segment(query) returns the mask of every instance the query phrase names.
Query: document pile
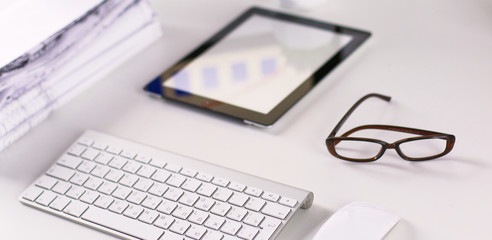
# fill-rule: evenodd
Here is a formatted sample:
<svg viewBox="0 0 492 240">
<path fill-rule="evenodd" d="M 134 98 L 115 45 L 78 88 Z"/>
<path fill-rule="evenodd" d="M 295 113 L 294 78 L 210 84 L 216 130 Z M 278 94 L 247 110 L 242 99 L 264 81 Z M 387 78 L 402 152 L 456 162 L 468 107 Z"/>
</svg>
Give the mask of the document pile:
<svg viewBox="0 0 492 240">
<path fill-rule="evenodd" d="M 0 41 L 0 151 L 12 143 L 45 118 L 55 109 L 74 97 L 91 84 L 100 79 L 126 60 L 158 39 L 162 34 L 160 26 L 149 4 L 143 0 L 21 0 L 0 7 L 0 27 L 2 34 Z"/>
</svg>

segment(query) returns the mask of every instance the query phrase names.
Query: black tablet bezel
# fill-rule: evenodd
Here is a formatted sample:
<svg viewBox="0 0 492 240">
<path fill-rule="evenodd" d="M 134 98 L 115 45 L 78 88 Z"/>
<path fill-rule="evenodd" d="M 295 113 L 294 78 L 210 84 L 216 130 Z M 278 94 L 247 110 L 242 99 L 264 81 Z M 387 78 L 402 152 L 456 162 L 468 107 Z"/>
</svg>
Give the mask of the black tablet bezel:
<svg viewBox="0 0 492 240">
<path fill-rule="evenodd" d="M 278 12 L 257 7 L 252 7 L 238 17 L 206 41 L 167 70 L 153 82 L 160 81 L 161 88 L 159 92 L 164 98 L 189 104 L 215 112 L 227 115 L 247 122 L 264 126 L 268 126 L 274 123 L 289 109 L 316 85 L 331 71 L 358 48 L 361 44 L 369 38 L 371 34 L 369 32 L 328 23 L 289 14 Z M 236 106 L 223 102 L 164 86 L 164 82 L 176 73 L 185 67 L 192 61 L 223 38 L 253 15 L 258 15 L 305 25 L 352 36 L 352 40 L 327 61 L 320 67 L 300 85 L 277 105 L 267 114 L 263 114 L 258 112 Z M 145 89 L 149 90 L 149 84 Z"/>
</svg>

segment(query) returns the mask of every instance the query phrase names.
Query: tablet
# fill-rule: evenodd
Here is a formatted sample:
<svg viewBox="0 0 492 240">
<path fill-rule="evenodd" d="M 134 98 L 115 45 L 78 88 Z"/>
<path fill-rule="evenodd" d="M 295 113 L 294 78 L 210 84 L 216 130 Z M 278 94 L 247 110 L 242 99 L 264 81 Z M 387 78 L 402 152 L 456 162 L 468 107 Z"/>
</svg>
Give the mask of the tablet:
<svg viewBox="0 0 492 240">
<path fill-rule="evenodd" d="M 245 12 L 171 67 L 144 88 L 148 91 L 156 93 L 167 99 L 181 102 L 236 118 L 248 123 L 261 126 L 269 126 L 279 119 L 282 115 L 305 95 L 332 70 L 352 53 L 370 36 L 369 32 L 346 27 L 256 7 L 253 7 Z"/>
</svg>

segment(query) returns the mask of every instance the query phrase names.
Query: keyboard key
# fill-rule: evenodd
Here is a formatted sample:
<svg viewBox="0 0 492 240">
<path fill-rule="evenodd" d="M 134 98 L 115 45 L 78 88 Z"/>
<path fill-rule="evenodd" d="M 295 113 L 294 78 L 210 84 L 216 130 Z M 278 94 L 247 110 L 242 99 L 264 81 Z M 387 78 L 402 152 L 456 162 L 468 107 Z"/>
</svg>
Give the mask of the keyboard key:
<svg viewBox="0 0 492 240">
<path fill-rule="evenodd" d="M 207 230 L 203 227 L 195 225 L 192 225 L 188 230 L 185 235 L 193 239 L 197 240 L 201 239 L 203 235 L 204 235 Z"/>
<path fill-rule="evenodd" d="M 183 189 L 191 192 L 195 192 L 201 184 L 201 182 L 197 180 L 193 179 L 187 179 L 185 183 L 182 186 Z"/>
<path fill-rule="evenodd" d="M 37 196 L 36 202 L 44 206 L 48 206 L 56 197 L 57 195 L 55 193 L 47 191 L 44 191 L 38 198 Z"/>
<path fill-rule="evenodd" d="M 260 211 L 260 209 L 265 205 L 266 201 L 258 198 L 250 198 L 248 202 L 246 203 L 245 208 L 249 209 L 250 210 L 256 211 Z"/>
<path fill-rule="evenodd" d="M 195 204 L 195 208 L 200 209 L 205 211 L 209 211 L 211 207 L 215 204 L 215 201 L 209 198 L 201 197 L 200 197 L 198 201 Z"/>
<path fill-rule="evenodd" d="M 158 211 L 162 213 L 170 215 L 174 210 L 177 206 L 178 205 L 174 202 L 169 201 L 167 200 L 163 200 L 159 206 L 157 208 Z"/>
<path fill-rule="evenodd" d="M 97 199 L 94 204 L 96 206 L 105 209 L 109 207 L 114 200 L 115 199 L 109 196 L 103 195 L 98 198 Z"/>
<path fill-rule="evenodd" d="M 184 236 L 179 234 L 176 234 L 172 232 L 165 232 L 165 234 L 158 240 L 185 240 Z"/>
<path fill-rule="evenodd" d="M 145 223 L 140 222 L 124 216 L 105 211 L 105 210 L 98 208 L 91 207 L 83 214 L 82 218 L 93 223 L 113 229 L 141 239 L 157 239 L 163 234 L 163 230 L 152 226 Z"/>
<path fill-rule="evenodd" d="M 108 209 L 113 212 L 120 214 L 124 212 L 122 211 L 126 211 L 125 210 L 129 205 L 126 201 L 120 200 L 114 200 L 111 205 L 110 205 Z"/>
<path fill-rule="evenodd" d="M 95 167 L 91 172 L 91 174 L 100 178 L 103 178 L 110 170 L 110 168 L 106 166 L 99 165 Z"/>
<path fill-rule="evenodd" d="M 105 181 L 98 189 L 98 191 L 102 193 L 107 195 L 111 195 L 112 192 L 117 188 L 117 184 L 113 183 L 114 182 Z"/>
<path fill-rule="evenodd" d="M 238 222 L 227 220 L 226 221 L 222 227 L 221 227 L 220 231 L 231 235 L 235 235 L 239 230 L 241 228 L 241 224 Z"/>
<path fill-rule="evenodd" d="M 82 163 L 83 160 L 79 158 L 69 155 L 63 155 L 57 162 L 58 164 L 72 169 L 76 169 L 80 163 Z"/>
<path fill-rule="evenodd" d="M 248 212 L 247 210 L 243 208 L 233 207 L 231 211 L 227 214 L 227 218 L 240 222 L 241 222 Z"/>
<path fill-rule="evenodd" d="M 130 188 L 121 186 L 118 186 L 113 192 L 111 195 L 119 199 L 124 200 L 129 196 L 132 191 Z"/>
<path fill-rule="evenodd" d="M 210 212 L 211 212 L 217 215 L 221 216 L 225 216 L 230 209 L 231 209 L 231 205 L 230 205 L 226 203 L 221 202 L 217 202 L 212 208 Z"/>
<path fill-rule="evenodd" d="M 240 192 L 245 191 L 243 190 L 247 187 L 243 184 L 235 182 L 231 182 L 228 187 L 230 189 Z"/>
<path fill-rule="evenodd" d="M 281 224 L 281 222 L 282 221 L 271 218 L 265 218 L 263 222 L 261 224 L 262 231 L 255 237 L 255 240 L 269 240 L 270 238 L 277 229 Z"/>
<path fill-rule="evenodd" d="M 60 179 L 66 181 L 68 181 L 75 173 L 74 171 L 68 168 L 56 165 L 52 167 L 47 171 L 47 175 Z"/>
<path fill-rule="evenodd" d="M 138 218 L 139 220 L 148 224 L 152 224 L 159 215 L 156 211 L 148 210 L 149 209 L 144 209 L 144 210 L 140 216 Z"/>
<path fill-rule="evenodd" d="M 223 234 L 219 232 L 209 231 L 205 234 L 205 235 L 202 240 L 221 240 L 223 238 Z"/>
<path fill-rule="evenodd" d="M 197 174 L 196 177 L 198 179 L 202 181 L 209 182 L 213 179 L 213 176 L 210 174 L 201 172 Z"/>
<path fill-rule="evenodd" d="M 129 161 L 123 168 L 124 171 L 131 173 L 136 173 L 142 166 L 143 165 L 139 163 L 134 161 Z"/>
<path fill-rule="evenodd" d="M 168 184 L 172 186 L 177 187 L 179 188 L 184 182 L 186 179 L 186 177 L 176 174 L 172 174 L 166 182 Z"/>
<path fill-rule="evenodd" d="M 136 183 L 134 186 L 134 188 L 145 192 L 148 191 L 153 184 L 153 181 L 144 178 L 140 178 Z"/>
<path fill-rule="evenodd" d="M 115 182 L 119 182 L 122 177 L 124 176 L 124 172 L 120 170 L 112 169 L 111 169 L 109 173 L 106 174 L 104 178 L 110 181 Z"/>
<path fill-rule="evenodd" d="M 183 175 L 190 177 L 195 177 L 197 175 L 197 171 L 193 169 L 188 168 L 185 168 L 181 169 L 180 173 Z"/>
<path fill-rule="evenodd" d="M 166 162 L 164 160 L 160 159 L 153 159 L 150 161 L 150 165 L 154 166 L 158 168 L 163 168 L 166 164 Z"/>
<path fill-rule="evenodd" d="M 101 164 L 106 165 L 112 160 L 114 156 L 108 153 L 105 153 L 103 152 L 101 153 L 96 157 L 95 162 L 97 162 Z"/>
<path fill-rule="evenodd" d="M 230 181 L 223 178 L 214 177 L 212 181 L 213 184 L 223 187 L 226 187 L 229 182 Z"/>
<path fill-rule="evenodd" d="M 68 197 L 75 199 L 79 199 L 81 195 L 85 192 L 85 189 L 81 187 L 77 186 L 72 186 L 68 191 L 66 194 Z"/>
<path fill-rule="evenodd" d="M 175 218 L 168 215 L 162 215 L 162 214 L 158 216 L 154 223 L 154 225 L 164 229 L 168 229 L 175 220 Z"/>
<path fill-rule="evenodd" d="M 169 230 L 174 232 L 178 234 L 183 234 L 187 231 L 186 230 L 192 225 L 186 221 L 182 220 L 176 219 L 169 229 Z"/>
<path fill-rule="evenodd" d="M 134 159 L 135 158 L 137 154 L 134 152 L 123 150 L 120 154 L 120 156 L 130 159 Z"/>
<path fill-rule="evenodd" d="M 205 183 L 198 188 L 196 192 L 201 195 L 209 197 L 217 190 L 217 187 L 211 184 Z"/>
<path fill-rule="evenodd" d="M 143 211 L 144 210 L 143 207 L 136 205 L 130 205 L 130 206 L 126 208 L 126 209 L 123 213 L 123 215 L 131 218 L 134 219 L 138 218 Z"/>
<path fill-rule="evenodd" d="M 182 167 L 179 165 L 171 163 L 168 163 L 164 168 L 167 170 L 177 173 L 180 171 Z"/>
<path fill-rule="evenodd" d="M 116 146 L 108 146 L 106 150 L 106 151 L 115 155 L 119 155 L 121 153 L 122 149 Z"/>
<path fill-rule="evenodd" d="M 238 192 L 234 192 L 232 196 L 228 201 L 228 202 L 232 204 L 240 207 L 244 206 L 244 205 L 249 198 L 250 197 L 245 194 L 239 193 Z"/>
<path fill-rule="evenodd" d="M 135 161 L 136 160 L 142 163 L 147 164 L 151 161 L 151 158 L 147 156 L 143 155 L 136 154 L 138 155 L 135 157 Z"/>
<path fill-rule="evenodd" d="M 243 226 L 238 233 L 237 236 L 243 239 L 248 240 L 252 240 L 258 233 L 258 229 L 248 226 Z"/>
<path fill-rule="evenodd" d="M 237 237 L 226 234 L 225 234 L 221 240 L 244 240 Z"/>
<path fill-rule="evenodd" d="M 144 165 L 137 171 L 137 175 L 147 178 L 149 178 L 156 172 L 156 168 L 150 166 Z"/>
<path fill-rule="evenodd" d="M 91 146 L 94 142 L 93 140 L 89 138 L 82 137 L 80 138 L 79 138 L 77 142 L 82 145 L 89 146 Z"/>
<path fill-rule="evenodd" d="M 86 203 L 89 204 L 93 204 L 96 199 L 100 196 L 100 194 L 94 191 L 92 191 L 86 190 L 82 196 L 80 198 L 81 201 Z"/>
<path fill-rule="evenodd" d="M 108 145 L 102 142 L 94 142 L 92 145 L 93 148 L 104 151 L 108 146 Z"/>
<path fill-rule="evenodd" d="M 75 156 L 80 156 L 86 149 L 86 147 L 78 144 L 74 144 L 74 145 L 70 147 L 67 151 L 67 153 L 68 153 Z"/>
<path fill-rule="evenodd" d="M 85 159 L 93 161 L 98 156 L 100 152 L 97 150 L 90 148 L 87 149 L 82 153 L 81 157 Z"/>
<path fill-rule="evenodd" d="M 89 179 L 89 175 L 83 173 L 77 172 L 76 172 L 74 176 L 70 179 L 70 182 L 79 186 L 81 186 Z"/>
<path fill-rule="evenodd" d="M 96 167 L 96 163 L 86 160 L 84 160 L 77 168 L 80 172 L 89 173 Z"/>
<path fill-rule="evenodd" d="M 254 212 L 251 212 L 245 217 L 244 222 L 245 223 L 255 227 L 258 227 L 259 225 L 265 217 L 262 214 Z"/>
<path fill-rule="evenodd" d="M 164 198 L 174 201 L 177 201 L 181 196 L 184 193 L 183 190 L 175 188 L 170 187 L 166 193 L 164 194 Z"/>
<path fill-rule="evenodd" d="M 199 198 L 199 196 L 198 195 L 193 193 L 185 192 L 181 198 L 180 197 L 179 202 L 185 205 L 189 206 L 193 206 L 195 203 Z"/>
<path fill-rule="evenodd" d="M 115 157 L 109 162 L 108 166 L 118 169 L 121 169 L 127 162 L 127 160 L 123 158 L 119 157 Z"/>
<path fill-rule="evenodd" d="M 279 199 L 279 195 L 274 193 L 269 192 L 265 192 L 264 194 L 263 192 L 262 198 L 269 201 L 275 202 Z"/>
<path fill-rule="evenodd" d="M 90 177 L 84 184 L 84 188 L 85 187 L 92 190 L 96 190 L 100 187 L 103 182 L 103 180 L 99 178 L 94 177 Z"/>
<path fill-rule="evenodd" d="M 57 181 L 59 182 L 54 186 L 52 190 L 57 193 L 60 194 L 64 195 L 68 191 L 71 186 L 71 184 L 66 182 L 61 181 Z"/>
<path fill-rule="evenodd" d="M 262 193 L 263 191 L 260 189 L 252 187 L 247 187 L 244 192 L 247 194 L 251 195 L 252 196 L 259 197 Z"/>
<path fill-rule="evenodd" d="M 58 211 L 62 211 L 71 201 L 70 199 L 64 196 L 58 196 L 55 200 L 51 202 L 49 206 L 53 209 Z"/>
<path fill-rule="evenodd" d="M 162 199 L 158 197 L 154 196 L 147 196 L 143 202 L 142 205 L 143 206 L 150 209 L 156 209 L 156 208 L 162 201 Z"/>
<path fill-rule="evenodd" d="M 167 191 L 169 187 L 163 184 L 155 183 L 157 184 L 153 184 L 153 186 L 149 189 L 149 193 L 159 197 L 163 197 L 161 196 Z"/>
<path fill-rule="evenodd" d="M 172 212 L 172 216 L 182 219 L 187 219 L 190 214 L 192 213 L 193 209 L 193 208 L 181 205 L 178 205 L 176 209 Z"/>
<path fill-rule="evenodd" d="M 189 221 L 199 225 L 202 225 L 205 221 L 208 218 L 209 214 L 203 211 L 198 210 L 194 210 L 193 212 L 188 218 Z"/>
<path fill-rule="evenodd" d="M 133 190 L 129 196 L 127 197 L 127 201 L 128 201 L 135 204 L 139 205 L 144 201 L 147 196 L 145 193 L 137 190 Z"/>
<path fill-rule="evenodd" d="M 212 197 L 215 199 L 225 202 L 232 196 L 233 192 L 231 190 L 223 188 L 219 188 L 213 195 Z"/>
<path fill-rule="evenodd" d="M 225 219 L 221 217 L 214 215 L 210 215 L 208 219 L 206 220 L 205 225 L 207 227 L 212 229 L 217 230 L 222 226 L 225 221 Z"/>
<path fill-rule="evenodd" d="M 45 175 L 41 177 L 35 182 L 35 184 L 36 186 L 41 187 L 45 189 L 51 190 L 50 189 L 59 181 L 56 179 Z"/>
<path fill-rule="evenodd" d="M 80 217 L 88 208 L 88 205 L 84 203 L 76 201 L 71 201 L 68 206 L 64 208 L 63 212 L 76 217 Z"/>
<path fill-rule="evenodd" d="M 138 176 L 130 174 L 126 174 L 120 179 L 119 183 L 125 186 L 129 187 L 133 187 L 134 185 L 138 180 L 139 179 Z"/>
<path fill-rule="evenodd" d="M 291 211 L 290 208 L 275 203 L 267 202 L 266 204 L 261 211 L 263 213 L 267 215 L 281 219 L 285 219 L 286 217 L 290 212 Z"/>
<path fill-rule="evenodd" d="M 294 207 L 297 203 L 298 202 L 294 199 L 293 199 L 286 197 L 281 197 L 279 201 L 280 204 L 290 207 Z"/>
</svg>

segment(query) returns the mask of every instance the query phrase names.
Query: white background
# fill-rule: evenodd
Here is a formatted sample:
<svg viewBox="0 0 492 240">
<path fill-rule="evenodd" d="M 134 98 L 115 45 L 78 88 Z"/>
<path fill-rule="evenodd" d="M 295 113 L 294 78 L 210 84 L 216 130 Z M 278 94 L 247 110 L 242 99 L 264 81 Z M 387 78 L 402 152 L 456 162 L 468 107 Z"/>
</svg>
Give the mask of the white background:
<svg viewBox="0 0 492 240">
<path fill-rule="evenodd" d="M 281 119 L 278 125 L 268 130 L 248 126 L 220 117 L 149 97 L 140 88 L 247 8 L 254 4 L 280 8 L 276 0 L 158 1 L 152 3 L 160 15 L 164 33 L 163 39 L 127 63 L 61 109 L 0 155 L 0 230 L 4 239 L 113 239 L 110 236 L 24 206 L 16 198 L 34 179 L 48 168 L 59 154 L 86 129 L 94 129 L 186 155 L 312 191 L 316 194 L 313 207 L 298 214 L 278 239 L 285 240 L 309 239 L 323 221 L 339 208 L 352 201 L 367 201 L 395 210 L 402 216 L 402 220 L 385 239 L 421 239 L 425 240 L 448 239 L 489 239 L 492 234 L 492 206 L 490 143 L 492 116 L 492 66 L 492 2 L 488 0 L 426 0 L 404 1 L 378 0 L 328 0 L 326 4 L 309 11 L 291 11 L 298 14 L 371 31 L 373 35 L 370 43 L 338 68 Z M 342 130 L 368 123 L 400 125 L 455 134 L 457 141 L 454 150 L 442 159 L 420 163 L 406 162 L 390 152 L 377 162 L 366 164 L 344 162 L 329 155 L 323 141 L 341 117 L 356 100 L 371 91 L 393 96 L 391 104 L 376 100 L 365 103 L 354 113 Z"/>
</svg>

